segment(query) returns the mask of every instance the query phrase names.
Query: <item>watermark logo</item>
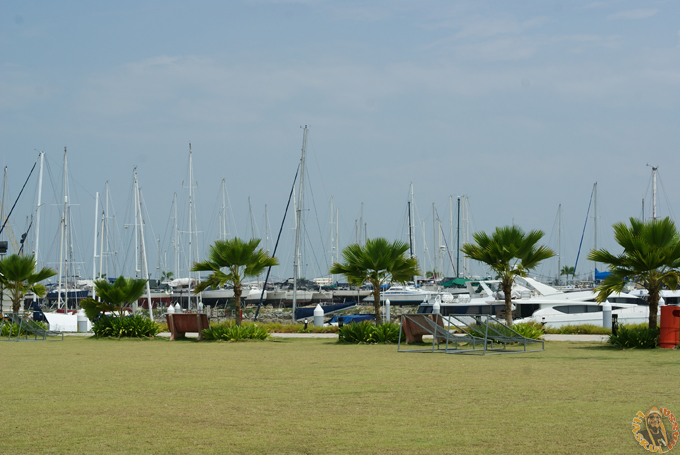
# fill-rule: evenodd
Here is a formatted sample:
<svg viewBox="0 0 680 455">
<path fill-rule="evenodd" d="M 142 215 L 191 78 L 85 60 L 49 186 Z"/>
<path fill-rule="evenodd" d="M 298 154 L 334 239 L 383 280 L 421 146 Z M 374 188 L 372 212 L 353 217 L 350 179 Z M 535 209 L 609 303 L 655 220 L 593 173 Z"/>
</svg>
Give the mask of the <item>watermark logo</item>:
<svg viewBox="0 0 680 455">
<path fill-rule="evenodd" d="M 677 444 L 679 436 L 678 425 L 676 418 L 672 412 L 665 408 L 652 407 L 647 413 L 638 411 L 632 422 L 633 429 L 632 430 L 635 438 L 642 447 L 652 453 L 667 453 Z"/>
</svg>

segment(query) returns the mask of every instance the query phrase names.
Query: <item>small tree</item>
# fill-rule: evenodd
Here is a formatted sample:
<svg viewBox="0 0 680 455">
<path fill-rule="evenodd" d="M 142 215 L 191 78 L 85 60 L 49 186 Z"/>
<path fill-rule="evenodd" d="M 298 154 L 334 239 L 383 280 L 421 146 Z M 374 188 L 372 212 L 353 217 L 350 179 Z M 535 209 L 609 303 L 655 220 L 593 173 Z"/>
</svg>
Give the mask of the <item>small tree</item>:
<svg viewBox="0 0 680 455">
<path fill-rule="evenodd" d="M 95 290 L 99 300 L 96 300 L 89 297 L 80 301 L 80 306 L 84 309 L 86 314 L 89 319 L 93 320 L 97 318 L 100 312 L 108 312 L 117 313 L 118 317 L 123 317 L 123 309 L 140 298 L 143 294 L 145 290 L 146 280 L 140 279 L 126 278 L 121 276 L 112 284 L 105 280 L 99 280 L 95 281 Z"/>
<path fill-rule="evenodd" d="M 507 324 L 512 325 L 511 289 L 515 276 L 525 277 L 530 269 L 534 268 L 542 261 L 554 256 L 554 252 L 545 246 L 536 246 L 544 234 L 539 230 L 530 231 L 527 235 L 519 226 L 512 226 L 498 227 L 490 236 L 484 232 L 478 232 L 472 235 L 476 244 L 465 243 L 461 249 L 463 253 L 472 259 L 485 263 L 494 271 L 500 279 L 505 301 L 505 315 Z"/>
<path fill-rule="evenodd" d="M 241 325 L 241 306 L 242 282 L 245 277 L 254 277 L 259 275 L 268 267 L 279 265 L 277 259 L 269 256 L 264 250 L 258 247 L 261 239 L 252 239 L 246 242 L 238 238 L 227 240 L 218 240 L 210 247 L 209 260 L 195 263 L 191 271 L 200 271 L 212 272 L 206 280 L 197 285 L 194 292 L 197 294 L 209 287 L 216 289 L 228 283 L 233 285 L 236 311 L 236 324 Z"/>
<path fill-rule="evenodd" d="M 561 277 L 563 275 L 567 277 L 567 284 L 569 281 L 569 275 L 573 276 L 575 273 L 575 267 L 564 265 L 566 266 L 563 266 L 560 272 Z"/>
<path fill-rule="evenodd" d="M 40 297 L 44 296 L 46 292 L 46 288 L 40 282 L 57 274 L 57 272 L 50 268 L 44 268 L 36 273 L 34 256 L 21 256 L 14 254 L 0 260 L 0 281 L 5 290 L 9 292 L 12 305 L 12 313 L 19 313 L 25 294 L 30 290 Z"/>
<path fill-rule="evenodd" d="M 588 260 L 608 264 L 610 273 L 596 289 L 598 302 L 604 302 L 612 292 L 621 292 L 629 280 L 637 281 L 648 291 L 649 317 L 649 329 L 657 328 L 657 315 L 660 292 L 664 284 L 671 289 L 676 289 L 680 278 L 677 271 L 680 266 L 680 243 L 678 231 L 674 222 L 667 217 L 663 219 L 652 220 L 645 222 L 635 218 L 630 218 L 630 226 L 620 222 L 613 225 L 616 240 L 624 249 L 623 253 L 615 255 L 604 249 L 594 250 L 588 255 Z"/>
<path fill-rule="evenodd" d="M 356 286 L 361 286 L 368 280 L 373 287 L 374 306 L 376 321 L 379 325 L 382 321 L 380 313 L 380 291 L 381 285 L 391 282 L 405 283 L 414 276 L 420 274 L 417 259 L 407 257 L 405 253 L 409 249 L 409 245 L 400 241 L 389 243 L 384 237 L 374 239 L 367 239 L 365 245 L 353 244 L 346 247 L 343 251 L 344 264 L 334 263 L 330 270 L 330 274 L 341 274 L 345 275 L 349 283 Z"/>
</svg>

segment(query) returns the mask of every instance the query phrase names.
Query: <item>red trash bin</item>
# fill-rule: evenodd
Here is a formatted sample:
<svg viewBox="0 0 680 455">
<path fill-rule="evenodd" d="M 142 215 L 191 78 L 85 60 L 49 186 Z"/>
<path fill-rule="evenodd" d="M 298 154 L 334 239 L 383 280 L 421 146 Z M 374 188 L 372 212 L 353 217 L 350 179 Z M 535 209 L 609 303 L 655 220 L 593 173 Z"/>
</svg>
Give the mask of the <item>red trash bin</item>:
<svg viewBox="0 0 680 455">
<path fill-rule="evenodd" d="M 680 307 L 673 305 L 661 305 L 660 336 L 660 342 L 659 344 L 661 348 L 669 349 L 677 346 L 680 342 Z"/>
</svg>

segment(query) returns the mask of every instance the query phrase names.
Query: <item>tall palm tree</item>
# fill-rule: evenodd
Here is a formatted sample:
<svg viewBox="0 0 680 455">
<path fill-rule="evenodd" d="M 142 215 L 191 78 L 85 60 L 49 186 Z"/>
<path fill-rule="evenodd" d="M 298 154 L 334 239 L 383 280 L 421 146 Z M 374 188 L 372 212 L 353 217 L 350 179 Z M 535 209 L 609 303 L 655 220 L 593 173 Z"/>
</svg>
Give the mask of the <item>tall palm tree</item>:
<svg viewBox="0 0 680 455">
<path fill-rule="evenodd" d="M 9 292 L 12 305 L 12 313 L 18 313 L 26 292 L 31 291 L 40 297 L 44 296 L 46 292 L 45 286 L 38 283 L 57 274 L 57 272 L 50 268 L 44 268 L 36 273 L 34 256 L 21 256 L 14 254 L 0 260 L 0 281 L 4 289 Z"/>
<path fill-rule="evenodd" d="M 252 239 L 246 242 L 238 238 L 226 240 L 218 240 L 210 247 L 209 260 L 194 263 L 192 271 L 203 271 L 212 272 L 206 281 L 201 282 L 195 289 L 196 295 L 209 287 L 216 289 L 228 283 L 233 285 L 236 310 L 236 324 L 241 325 L 241 308 L 242 282 L 245 277 L 252 277 L 260 275 L 267 267 L 278 265 L 278 259 L 269 256 L 263 249 L 258 248 L 261 239 Z"/>
<path fill-rule="evenodd" d="M 494 271 L 500 279 L 505 301 L 505 317 L 508 325 L 512 324 L 511 292 L 513 281 L 516 276 L 526 276 L 528 271 L 534 268 L 542 261 L 556 255 L 553 251 L 544 246 L 536 246 L 545 233 L 539 230 L 530 231 L 527 235 L 520 227 L 514 226 L 497 227 L 490 236 L 484 232 L 478 232 L 472 235 L 477 244 L 465 243 L 461 249 L 464 254 L 472 259 L 485 263 Z"/>
<path fill-rule="evenodd" d="M 625 250 L 619 255 L 612 254 L 605 249 L 591 251 L 588 260 L 608 264 L 610 273 L 597 288 L 597 302 L 603 302 L 612 292 L 621 292 L 628 279 L 642 284 L 648 292 L 649 316 L 649 329 L 657 328 L 657 315 L 660 292 L 664 284 L 671 289 L 676 289 L 680 278 L 677 271 L 680 266 L 680 240 L 675 223 L 667 217 L 663 219 L 652 220 L 645 222 L 635 218 L 630 218 L 630 227 L 621 222 L 613 224 L 616 242 Z"/>
<path fill-rule="evenodd" d="M 356 286 L 361 286 L 367 281 L 371 283 L 373 287 L 374 305 L 376 321 L 379 325 L 382 321 L 380 313 L 380 286 L 389 282 L 405 283 L 415 275 L 420 275 L 417 259 L 407 257 L 405 253 L 409 249 L 409 245 L 401 241 L 388 242 L 385 238 L 376 238 L 374 239 L 367 239 L 365 245 L 353 244 L 346 247 L 343 251 L 344 264 L 334 263 L 330 270 L 329 274 L 341 274 L 345 275 L 349 283 Z"/>
<path fill-rule="evenodd" d="M 95 289 L 98 300 L 87 298 L 80 301 L 80 305 L 85 311 L 88 318 L 92 320 L 97 318 L 100 312 L 107 312 L 118 313 L 119 318 L 123 316 L 123 309 L 140 298 L 144 294 L 146 285 L 146 280 L 142 279 L 126 278 L 121 276 L 111 283 L 107 280 L 99 280 L 95 281 Z"/>
</svg>

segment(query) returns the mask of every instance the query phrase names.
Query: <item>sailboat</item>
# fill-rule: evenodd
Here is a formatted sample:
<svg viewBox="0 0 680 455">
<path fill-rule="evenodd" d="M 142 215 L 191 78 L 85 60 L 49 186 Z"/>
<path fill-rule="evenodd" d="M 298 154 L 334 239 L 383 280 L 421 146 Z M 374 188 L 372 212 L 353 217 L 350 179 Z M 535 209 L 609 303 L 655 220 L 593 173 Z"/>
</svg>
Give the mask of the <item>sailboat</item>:
<svg viewBox="0 0 680 455">
<path fill-rule="evenodd" d="M 303 135 L 302 151 L 300 165 L 300 178 L 296 213 L 295 236 L 294 266 L 293 289 L 286 292 L 284 303 L 290 300 L 292 304 L 293 312 L 293 322 L 297 322 L 297 320 L 307 318 L 313 315 L 314 307 L 298 308 L 298 303 L 311 303 L 315 290 L 313 283 L 311 287 L 306 286 L 301 289 L 300 284 L 300 275 L 301 247 L 300 243 L 302 226 L 301 227 L 304 198 L 303 197 L 304 191 L 305 159 L 308 129 L 305 124 Z M 341 304 L 334 304 L 330 303 L 321 306 L 325 314 L 339 311 L 350 308 L 356 305 L 355 301 Z"/>
</svg>

